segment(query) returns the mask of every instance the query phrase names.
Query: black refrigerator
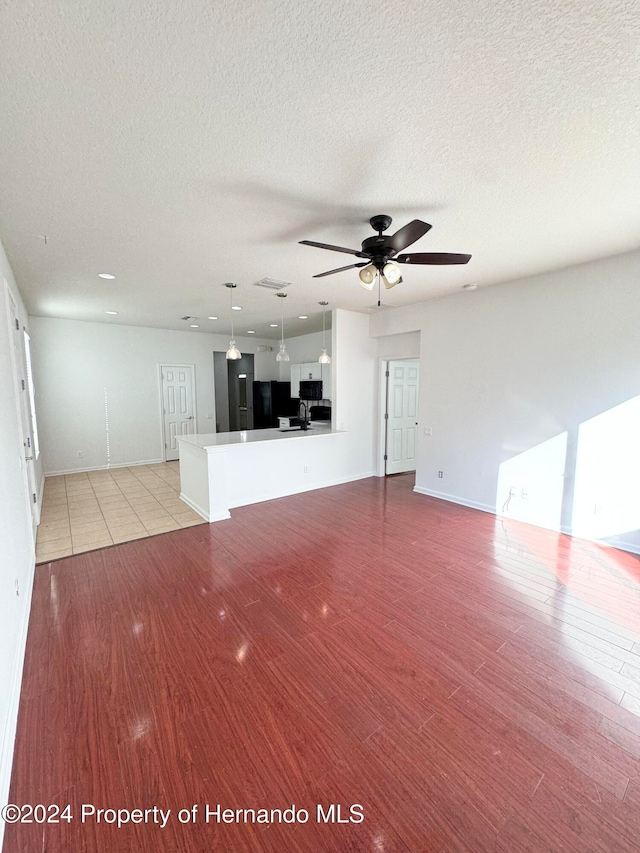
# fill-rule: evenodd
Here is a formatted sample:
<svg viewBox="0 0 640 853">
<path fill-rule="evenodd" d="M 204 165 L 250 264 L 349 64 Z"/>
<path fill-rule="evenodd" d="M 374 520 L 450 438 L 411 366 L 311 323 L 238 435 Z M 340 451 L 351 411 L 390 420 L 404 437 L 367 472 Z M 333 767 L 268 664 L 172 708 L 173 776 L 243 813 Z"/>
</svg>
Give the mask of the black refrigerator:
<svg viewBox="0 0 640 853">
<path fill-rule="evenodd" d="M 299 399 L 290 397 L 290 383 L 277 381 L 253 381 L 253 403 L 254 429 L 260 429 L 278 427 L 278 417 L 296 416 L 298 413 Z"/>
</svg>

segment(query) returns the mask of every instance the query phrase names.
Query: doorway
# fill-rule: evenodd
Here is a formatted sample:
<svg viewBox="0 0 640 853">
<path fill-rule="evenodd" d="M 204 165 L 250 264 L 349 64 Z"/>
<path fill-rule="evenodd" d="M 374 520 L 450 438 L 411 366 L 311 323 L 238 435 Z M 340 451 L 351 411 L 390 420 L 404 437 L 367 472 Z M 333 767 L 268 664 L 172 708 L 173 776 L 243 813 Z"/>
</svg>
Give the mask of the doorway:
<svg viewBox="0 0 640 853">
<path fill-rule="evenodd" d="M 166 365 L 162 364 L 160 368 L 163 413 L 162 413 L 164 457 L 165 461 L 178 460 L 178 447 L 177 436 L 182 435 L 187 435 L 195 433 L 196 418 L 194 365 Z"/>
<path fill-rule="evenodd" d="M 246 353 L 239 360 L 227 360 L 225 352 L 214 352 L 214 385 L 216 416 L 216 432 L 226 432 L 253 429 L 254 422 L 253 407 L 254 354 Z"/>
<path fill-rule="evenodd" d="M 233 431 L 253 429 L 253 391 L 254 369 L 254 354 L 244 354 L 240 360 L 231 360 L 227 362 L 228 374 L 229 422 L 229 431 Z"/>
<path fill-rule="evenodd" d="M 39 521 L 39 507 L 35 468 L 35 461 L 38 455 L 37 440 L 37 430 L 35 426 L 35 413 L 32 409 L 33 388 L 31 378 L 30 365 L 27 361 L 28 338 L 25 331 L 20 325 L 16 304 L 5 280 L 4 286 L 8 317 L 12 342 L 12 356 L 14 379 L 19 410 L 18 414 L 22 443 L 21 466 L 24 472 L 25 491 L 28 496 L 31 514 L 31 530 L 34 544 L 36 531 Z"/>
<path fill-rule="evenodd" d="M 402 473 L 416 470 L 416 460 L 418 415 L 419 363 L 418 359 L 388 360 L 386 372 L 385 449 L 384 456 L 386 474 Z"/>
</svg>

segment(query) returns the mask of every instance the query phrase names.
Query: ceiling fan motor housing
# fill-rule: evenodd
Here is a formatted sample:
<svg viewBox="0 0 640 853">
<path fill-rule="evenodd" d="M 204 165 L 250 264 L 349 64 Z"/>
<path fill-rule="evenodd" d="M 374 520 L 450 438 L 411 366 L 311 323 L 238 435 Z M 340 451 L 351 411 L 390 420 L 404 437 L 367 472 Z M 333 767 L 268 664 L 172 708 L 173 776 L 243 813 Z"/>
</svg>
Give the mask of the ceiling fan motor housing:
<svg viewBox="0 0 640 853">
<path fill-rule="evenodd" d="M 388 259 L 395 255 L 393 248 L 387 244 L 387 239 L 381 235 L 377 235 L 365 239 L 362 243 L 362 252 L 368 255 L 375 266 L 379 268 L 385 264 Z"/>
<path fill-rule="evenodd" d="M 392 222 L 392 218 L 387 215 L 375 215 L 369 220 L 372 227 L 375 231 L 381 232 L 388 229 Z"/>
</svg>

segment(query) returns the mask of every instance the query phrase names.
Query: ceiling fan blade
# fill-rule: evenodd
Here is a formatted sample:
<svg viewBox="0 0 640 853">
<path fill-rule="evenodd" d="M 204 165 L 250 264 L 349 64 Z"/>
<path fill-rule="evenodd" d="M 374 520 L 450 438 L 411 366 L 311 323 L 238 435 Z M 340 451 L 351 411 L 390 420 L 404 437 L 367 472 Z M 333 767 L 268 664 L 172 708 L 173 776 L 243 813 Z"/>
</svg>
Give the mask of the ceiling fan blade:
<svg viewBox="0 0 640 853">
<path fill-rule="evenodd" d="M 400 255 L 394 258 L 394 262 L 402 263 L 438 265 L 465 264 L 470 260 L 471 256 L 467 254 L 445 253 L 415 253 Z"/>
<path fill-rule="evenodd" d="M 394 252 L 399 252 L 415 242 L 433 227 L 429 224 L 416 219 L 410 222 L 387 239 L 388 244 L 393 248 Z"/>
<path fill-rule="evenodd" d="M 363 262 L 349 265 L 318 274 L 313 276 L 313 278 L 323 277 L 329 275 L 347 270 L 366 266 L 368 262 Z"/>
<path fill-rule="evenodd" d="M 313 241 L 304 240 L 299 242 L 299 244 L 312 246 L 329 250 L 334 251 L 351 254 L 359 257 L 368 258 L 369 256 L 360 250 L 351 249 Z"/>
</svg>

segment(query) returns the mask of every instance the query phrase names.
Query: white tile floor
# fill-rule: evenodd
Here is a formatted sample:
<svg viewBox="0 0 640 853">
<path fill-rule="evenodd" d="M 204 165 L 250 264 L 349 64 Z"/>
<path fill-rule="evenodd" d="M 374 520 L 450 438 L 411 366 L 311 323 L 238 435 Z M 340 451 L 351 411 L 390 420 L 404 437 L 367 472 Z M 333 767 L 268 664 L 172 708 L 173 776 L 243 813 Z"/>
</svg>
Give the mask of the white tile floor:
<svg viewBox="0 0 640 853">
<path fill-rule="evenodd" d="M 180 499 L 179 462 L 170 462 L 151 465 L 88 472 L 46 478 L 41 518 L 37 533 L 36 562 L 40 563 L 90 550 L 199 524 L 206 522 Z"/>
</svg>

